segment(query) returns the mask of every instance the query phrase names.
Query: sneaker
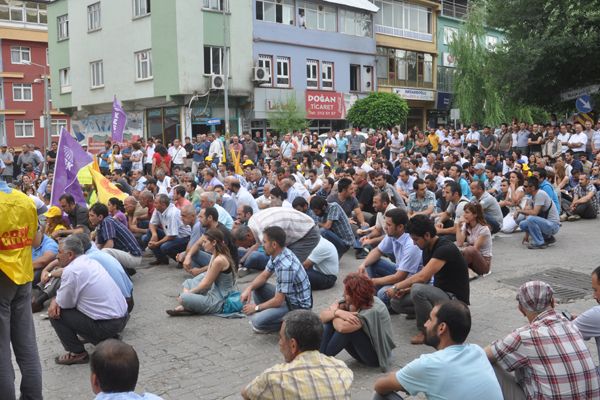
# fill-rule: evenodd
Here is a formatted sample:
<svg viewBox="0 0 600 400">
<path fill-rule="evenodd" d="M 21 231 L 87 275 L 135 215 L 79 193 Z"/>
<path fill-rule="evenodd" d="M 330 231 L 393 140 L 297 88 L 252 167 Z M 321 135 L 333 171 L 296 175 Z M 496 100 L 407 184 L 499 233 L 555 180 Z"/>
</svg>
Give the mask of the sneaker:
<svg viewBox="0 0 600 400">
<path fill-rule="evenodd" d="M 582 218 L 578 215 L 574 214 L 575 215 L 572 215 L 568 217 L 568 221 L 576 221 L 581 219 Z"/>
<path fill-rule="evenodd" d="M 560 221 L 563 222 L 567 221 L 568 217 L 568 215 L 564 213 L 560 215 Z"/>
<path fill-rule="evenodd" d="M 239 278 L 244 277 L 250 274 L 250 272 L 248 268 L 243 267 L 239 269 L 237 274 Z"/>
<path fill-rule="evenodd" d="M 356 259 L 360 259 L 358 260 L 365 259 L 367 256 L 367 252 L 363 249 L 357 249 L 356 252 L 355 257 L 356 255 Z"/>
<path fill-rule="evenodd" d="M 546 238 L 545 237 L 545 241 L 546 245 L 554 244 L 556 241 L 555 237 L 554 236 L 550 236 Z"/>
<path fill-rule="evenodd" d="M 264 330 L 259 329 L 254 326 L 251 321 L 249 321 L 253 331 L 258 334 L 267 334 L 271 333 L 271 332 Z"/>
<path fill-rule="evenodd" d="M 545 243 L 541 245 L 530 244 L 526 247 L 529 249 L 535 250 L 539 249 L 543 249 L 547 248 L 547 245 Z"/>
</svg>

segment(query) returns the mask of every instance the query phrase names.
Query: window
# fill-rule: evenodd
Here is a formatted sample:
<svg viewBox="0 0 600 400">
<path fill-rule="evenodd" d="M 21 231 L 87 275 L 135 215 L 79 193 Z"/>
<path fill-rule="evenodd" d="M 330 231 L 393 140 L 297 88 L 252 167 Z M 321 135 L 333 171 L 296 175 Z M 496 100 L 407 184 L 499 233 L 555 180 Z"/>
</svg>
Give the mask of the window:
<svg viewBox="0 0 600 400">
<path fill-rule="evenodd" d="M 321 63 L 322 77 L 322 89 L 327 90 L 333 90 L 334 87 L 333 82 L 333 66 L 334 66 L 333 62 L 325 62 L 325 61 Z"/>
<path fill-rule="evenodd" d="M 290 88 L 290 57 L 277 57 L 276 65 L 277 71 L 276 86 L 281 87 Z"/>
<path fill-rule="evenodd" d="M 204 74 L 209 75 L 219 75 L 223 73 L 223 48 L 221 47 L 204 46 Z"/>
<path fill-rule="evenodd" d="M 272 57 L 267 55 L 259 55 L 258 62 L 258 67 L 262 67 L 268 70 L 268 81 L 263 85 L 272 85 Z"/>
<path fill-rule="evenodd" d="M 268 22 L 288 24 L 294 25 L 294 9 L 295 11 L 293 0 L 256 0 L 256 19 Z"/>
<path fill-rule="evenodd" d="M 60 132 L 61 132 L 63 128 L 67 130 L 67 120 L 65 119 L 52 119 L 50 128 L 51 136 L 56 137 L 60 136 Z"/>
<path fill-rule="evenodd" d="M 377 47 L 377 75 L 378 79 L 388 80 L 382 84 L 415 86 L 418 87 L 432 87 L 433 81 L 433 55 L 425 53 L 396 49 L 392 49 L 383 47 Z"/>
<path fill-rule="evenodd" d="M 92 4 L 87 7 L 88 15 L 88 32 L 95 31 L 101 29 L 101 13 L 100 2 Z"/>
<path fill-rule="evenodd" d="M 69 38 L 69 26 L 68 15 L 66 14 L 61 16 L 57 17 L 57 26 L 58 40 L 64 40 Z"/>
<path fill-rule="evenodd" d="M 145 16 L 150 14 L 151 10 L 151 0 L 133 0 L 133 14 L 134 18 L 141 17 Z"/>
<path fill-rule="evenodd" d="M 96 88 L 100 88 L 104 86 L 103 67 L 103 62 L 101 59 L 100 61 L 90 62 L 91 82 L 91 87 L 92 89 Z"/>
<path fill-rule="evenodd" d="M 444 27 L 443 35 L 443 44 L 445 45 L 449 45 L 451 44 L 458 33 L 458 29 L 457 29 L 453 27 Z"/>
<path fill-rule="evenodd" d="M 372 36 L 371 29 L 371 18 L 369 14 L 360 12 L 356 12 L 345 10 L 340 10 L 340 16 L 341 14 L 340 23 L 340 32 L 345 34 L 357 36 L 370 37 Z"/>
<path fill-rule="evenodd" d="M 136 80 L 140 81 L 141 80 L 145 80 L 153 78 L 152 63 L 152 57 L 151 50 L 146 50 L 135 53 L 136 65 Z"/>
<path fill-rule="evenodd" d="M 491 51 L 494 51 L 498 43 L 498 38 L 494 36 L 488 35 L 486 35 L 486 48 Z"/>
<path fill-rule="evenodd" d="M 32 120 L 14 120 L 15 137 L 20 138 L 30 138 L 34 137 L 34 124 Z"/>
<path fill-rule="evenodd" d="M 203 8 L 208 9 L 220 11 L 224 11 L 223 10 L 225 6 L 225 11 L 228 11 L 228 7 L 227 0 L 203 0 Z"/>
<path fill-rule="evenodd" d="M 66 93 L 70 93 L 71 91 L 70 74 L 70 68 L 59 69 L 60 88 L 60 92 L 61 94 Z"/>
<path fill-rule="evenodd" d="M 306 28 L 334 32 L 336 31 L 336 23 L 337 17 L 335 8 L 316 4 L 306 1 L 303 7 L 305 7 L 298 10 L 304 12 Z"/>
<path fill-rule="evenodd" d="M 13 100 L 16 101 L 32 101 L 32 84 L 13 84 Z"/>
<path fill-rule="evenodd" d="M 360 89 L 360 65 L 350 65 L 350 91 L 359 91 Z"/>
<path fill-rule="evenodd" d="M 31 49 L 28 47 L 17 46 L 15 47 L 11 47 L 11 64 L 21 64 L 31 62 Z"/>
<path fill-rule="evenodd" d="M 375 16 L 376 31 L 388 35 L 431 41 L 432 39 L 432 9 L 423 6 L 391 0 L 373 0 L 374 4 L 380 8 L 378 12 Z"/>
<path fill-rule="evenodd" d="M 307 88 L 312 88 L 314 89 L 319 87 L 318 68 L 319 62 L 315 60 L 307 60 L 306 67 Z"/>
</svg>

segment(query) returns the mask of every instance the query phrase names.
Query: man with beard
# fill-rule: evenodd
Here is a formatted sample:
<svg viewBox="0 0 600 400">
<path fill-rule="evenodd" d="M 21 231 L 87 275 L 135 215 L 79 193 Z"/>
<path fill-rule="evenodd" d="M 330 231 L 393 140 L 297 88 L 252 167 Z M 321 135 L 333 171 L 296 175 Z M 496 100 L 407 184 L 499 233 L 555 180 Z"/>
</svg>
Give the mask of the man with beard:
<svg viewBox="0 0 600 400">
<path fill-rule="evenodd" d="M 459 300 L 451 300 L 437 305 L 433 308 L 425 325 L 426 332 L 425 343 L 435 348 L 437 352 L 422 355 L 398 371 L 379 378 L 375 383 L 374 388 L 376 392 L 374 399 L 403 399 L 396 391 L 403 391 L 413 395 L 424 393 L 428 399 L 442 398 L 467 400 L 472 399 L 502 399 L 502 392 L 493 370 L 488 361 L 484 350 L 477 345 L 464 343 L 470 331 L 471 325 L 471 316 L 468 306 Z"/>
</svg>

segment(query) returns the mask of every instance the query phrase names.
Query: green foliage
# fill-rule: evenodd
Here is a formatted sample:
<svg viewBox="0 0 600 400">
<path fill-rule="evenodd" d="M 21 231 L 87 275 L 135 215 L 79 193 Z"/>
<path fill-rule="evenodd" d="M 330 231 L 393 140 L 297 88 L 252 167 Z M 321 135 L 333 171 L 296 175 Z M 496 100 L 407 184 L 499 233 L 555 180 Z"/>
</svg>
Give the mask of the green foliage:
<svg viewBox="0 0 600 400">
<path fill-rule="evenodd" d="M 512 102 L 520 104 L 532 104 L 546 107 L 560 103 L 560 93 L 567 90 L 600 82 L 600 63 L 596 62 L 600 49 L 600 0 L 487 0 L 487 21 L 503 32 L 508 44 L 500 47 L 492 57 L 493 74 L 506 86 L 505 94 Z"/>
<path fill-rule="evenodd" d="M 270 112 L 268 118 L 271 130 L 280 134 L 283 134 L 299 130 L 303 130 L 309 127 L 310 122 L 306 120 L 306 114 L 298 108 L 295 93 L 293 93 L 285 100 L 287 101 L 277 103 L 276 111 Z"/>
<path fill-rule="evenodd" d="M 401 124 L 407 119 L 409 107 L 406 100 L 393 93 L 375 92 L 362 99 L 357 100 L 347 113 L 347 119 L 354 127 L 379 128 L 386 128 Z"/>
</svg>

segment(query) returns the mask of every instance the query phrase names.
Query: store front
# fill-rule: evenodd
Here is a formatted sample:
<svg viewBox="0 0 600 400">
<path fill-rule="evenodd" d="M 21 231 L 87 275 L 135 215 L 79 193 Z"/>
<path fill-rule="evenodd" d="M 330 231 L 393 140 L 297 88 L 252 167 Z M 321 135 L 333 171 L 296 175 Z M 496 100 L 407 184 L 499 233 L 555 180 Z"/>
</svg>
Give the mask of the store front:
<svg viewBox="0 0 600 400">
<path fill-rule="evenodd" d="M 147 132 L 147 138 L 161 139 L 164 144 L 170 143 L 176 138 L 181 139 L 180 131 L 181 129 L 181 107 L 165 107 L 161 108 L 150 109 L 146 110 Z"/>
</svg>

